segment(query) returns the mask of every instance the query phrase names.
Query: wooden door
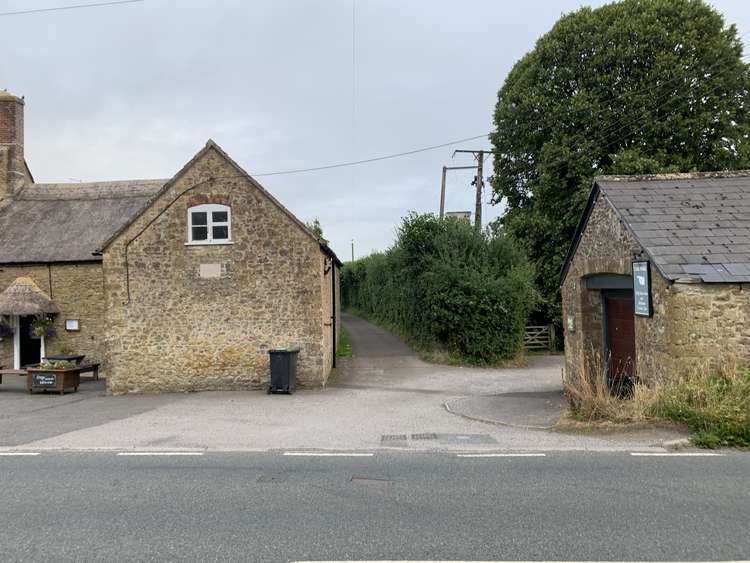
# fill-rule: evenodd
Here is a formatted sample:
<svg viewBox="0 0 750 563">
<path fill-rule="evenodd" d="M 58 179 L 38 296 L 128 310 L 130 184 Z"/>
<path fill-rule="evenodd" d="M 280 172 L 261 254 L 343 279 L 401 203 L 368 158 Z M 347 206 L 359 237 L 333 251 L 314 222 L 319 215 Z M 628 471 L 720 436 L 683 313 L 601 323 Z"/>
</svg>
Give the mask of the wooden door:
<svg viewBox="0 0 750 563">
<path fill-rule="evenodd" d="M 635 377 L 635 329 L 634 306 L 632 291 L 624 292 L 608 292 L 604 294 L 606 342 L 606 351 L 608 362 L 608 380 L 612 393 L 621 396 L 628 396 L 632 394 Z"/>
</svg>

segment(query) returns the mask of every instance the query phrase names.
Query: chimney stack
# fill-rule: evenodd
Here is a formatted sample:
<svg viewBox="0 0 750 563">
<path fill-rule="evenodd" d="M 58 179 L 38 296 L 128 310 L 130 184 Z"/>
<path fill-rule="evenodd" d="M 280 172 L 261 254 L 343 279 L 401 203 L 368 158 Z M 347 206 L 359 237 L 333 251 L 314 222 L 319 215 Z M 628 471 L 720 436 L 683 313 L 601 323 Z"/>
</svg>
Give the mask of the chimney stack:
<svg viewBox="0 0 750 563">
<path fill-rule="evenodd" d="M 16 191 L 25 183 L 27 177 L 24 156 L 24 100 L 12 95 L 5 91 L 0 90 L 0 202 L 13 196 Z"/>
</svg>

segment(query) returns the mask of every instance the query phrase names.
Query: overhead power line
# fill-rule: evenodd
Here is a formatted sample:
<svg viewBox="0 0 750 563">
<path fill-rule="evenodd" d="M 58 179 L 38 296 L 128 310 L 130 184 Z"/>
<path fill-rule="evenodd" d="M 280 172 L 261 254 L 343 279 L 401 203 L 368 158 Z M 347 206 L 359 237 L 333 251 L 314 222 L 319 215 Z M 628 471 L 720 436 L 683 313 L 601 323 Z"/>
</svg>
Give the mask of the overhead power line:
<svg viewBox="0 0 750 563">
<path fill-rule="evenodd" d="M 252 174 L 253 177 L 262 177 L 284 175 L 325 170 L 352 166 L 402 157 L 447 147 L 466 142 L 487 138 L 489 133 L 484 134 L 430 146 L 420 148 L 408 151 L 359 160 L 314 167 L 288 170 L 283 171 Z"/>
<path fill-rule="evenodd" d="M 4 12 L 0 12 L 0 16 L 22 15 L 36 13 L 60 11 L 86 8 L 110 6 L 124 4 L 128 4 L 146 1 L 144 0 L 113 0 L 113 1 L 82 4 L 53 7 L 16 11 Z"/>
</svg>

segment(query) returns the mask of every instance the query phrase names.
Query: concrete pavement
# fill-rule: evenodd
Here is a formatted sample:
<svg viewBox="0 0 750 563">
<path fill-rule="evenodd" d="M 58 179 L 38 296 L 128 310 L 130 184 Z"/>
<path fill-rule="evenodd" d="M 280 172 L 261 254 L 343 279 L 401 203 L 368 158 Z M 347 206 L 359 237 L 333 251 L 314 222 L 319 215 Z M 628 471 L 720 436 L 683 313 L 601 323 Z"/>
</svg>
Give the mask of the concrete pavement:
<svg viewBox="0 0 750 563">
<path fill-rule="evenodd" d="M 481 369 L 431 365 L 420 361 L 408 347 L 387 332 L 360 319 L 346 315 L 343 320 L 353 343 L 354 357 L 342 362 L 332 384 L 324 389 L 302 390 L 291 396 L 277 395 L 269 396 L 260 391 L 108 397 L 88 383 L 82 386 L 83 392 L 59 397 L 8 393 L 5 382 L 0 390 L 0 406 L 10 409 L 0 425 L 0 447 L 22 449 L 119 450 L 142 449 L 165 450 L 256 451 L 284 449 L 363 450 L 378 448 L 419 451 L 572 450 L 629 450 L 635 448 L 661 449 L 662 442 L 683 436 L 673 431 L 656 429 L 627 432 L 568 434 L 485 423 L 452 414 L 444 407 L 471 397 L 515 393 L 559 394 L 561 357 L 536 357 L 523 369 Z"/>
</svg>

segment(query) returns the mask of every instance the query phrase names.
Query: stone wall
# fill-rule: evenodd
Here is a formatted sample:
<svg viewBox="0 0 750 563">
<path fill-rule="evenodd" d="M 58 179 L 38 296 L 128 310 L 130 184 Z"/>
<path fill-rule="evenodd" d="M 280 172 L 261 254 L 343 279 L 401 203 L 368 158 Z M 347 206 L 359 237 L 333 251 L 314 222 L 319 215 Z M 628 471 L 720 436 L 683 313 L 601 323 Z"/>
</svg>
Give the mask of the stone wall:
<svg viewBox="0 0 750 563">
<path fill-rule="evenodd" d="M 268 349 L 280 347 L 298 347 L 298 385 L 324 384 L 330 369 L 330 345 L 325 339 L 324 286 L 329 285 L 323 278 L 323 256 L 318 243 L 215 149 L 211 147 L 190 164 L 154 205 L 107 248 L 103 257 L 108 330 L 107 343 L 108 386 L 112 393 L 257 388 L 267 383 L 269 372 Z M 222 203 L 232 206 L 232 245 L 186 246 L 188 207 L 197 203 Z M 201 265 L 217 265 L 218 277 L 201 277 Z"/>
<path fill-rule="evenodd" d="M 648 381 L 688 371 L 699 365 L 715 364 L 730 356 L 746 363 L 750 356 L 750 293 L 738 284 L 670 283 L 651 265 L 653 313 L 651 318 L 635 316 L 636 372 L 641 380 Z M 603 355 L 602 299 L 600 290 L 586 289 L 586 276 L 602 273 L 632 275 L 632 261 L 649 258 L 603 197 L 600 195 L 593 208 L 561 289 L 565 330 L 566 372 L 571 378 L 580 375 L 589 357 Z M 575 327 L 573 331 L 567 329 L 568 314 L 573 314 Z"/>
<path fill-rule="evenodd" d="M 60 354 L 64 349 L 87 355 L 86 360 L 101 362 L 104 357 L 104 300 L 102 267 L 100 263 L 78 263 L 72 264 L 33 265 L 0 265 L 0 291 L 5 290 L 16 278 L 24 276 L 30 277 L 53 300 L 60 310 L 60 314 L 54 316 L 54 323 L 57 333 L 55 338 L 45 340 L 46 354 Z M 13 336 L 4 338 L 0 344 L 0 364 L 8 368 L 13 367 Z M 65 319 L 79 319 L 80 332 L 69 332 L 65 330 Z M 102 369 L 102 375 L 106 375 L 106 370 Z"/>
<path fill-rule="evenodd" d="M 726 361 L 739 363 L 745 365 L 750 364 L 750 288 L 740 284 L 698 284 L 676 283 L 671 286 L 669 293 L 669 318 L 667 330 L 670 351 L 674 359 L 671 369 L 675 371 L 687 371 L 709 365 L 715 368 Z"/>
</svg>

